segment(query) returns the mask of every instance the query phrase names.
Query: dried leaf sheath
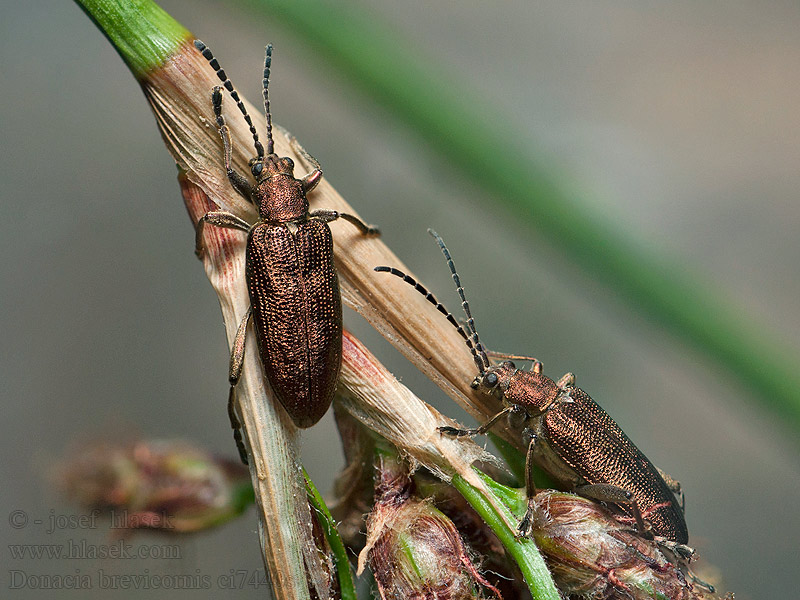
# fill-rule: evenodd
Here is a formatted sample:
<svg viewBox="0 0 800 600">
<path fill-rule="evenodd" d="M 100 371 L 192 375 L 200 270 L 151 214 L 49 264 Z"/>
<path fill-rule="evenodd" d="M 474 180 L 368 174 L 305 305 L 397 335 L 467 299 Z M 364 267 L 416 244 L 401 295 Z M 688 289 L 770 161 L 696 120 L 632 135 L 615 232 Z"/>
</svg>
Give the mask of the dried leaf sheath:
<svg viewBox="0 0 800 600">
<path fill-rule="evenodd" d="M 316 573 L 316 588 L 324 591 L 327 586 L 327 577 L 318 558 L 312 535 L 311 520 L 298 460 L 298 432 L 288 415 L 275 402 L 263 376 L 254 336 L 248 335 L 242 376 L 238 389 L 238 401 L 244 430 L 251 449 L 251 472 L 260 518 L 260 536 L 265 563 L 278 598 L 309 598 L 305 564 L 313 578 Z M 204 261 L 209 278 L 218 295 L 229 340 L 232 344 L 238 324 L 249 305 L 244 276 L 244 234 L 223 228 L 208 228 Z M 185 203 L 194 222 L 212 207 L 206 195 L 182 175 L 180 181 Z M 220 398 L 220 412 L 223 419 L 224 398 Z"/>
<path fill-rule="evenodd" d="M 474 376 L 472 359 L 462 339 L 426 301 L 401 281 L 374 273 L 372 268 L 380 264 L 391 264 L 402 268 L 403 264 L 379 239 L 365 238 L 348 223 L 337 221 L 330 224 L 334 239 L 334 250 L 344 302 L 360 313 L 419 368 L 481 422 L 498 408 L 493 400 L 475 392 L 468 386 Z M 213 72 L 195 48 L 187 45 L 186 50 L 168 61 L 143 84 L 168 148 L 189 181 L 198 186 L 221 209 L 231 212 L 253 223 L 257 216 L 253 207 L 231 189 L 221 162 L 222 149 L 211 112 L 210 93 L 217 81 Z M 234 167 L 245 174 L 252 149 L 251 134 L 231 102 L 223 105 L 223 113 L 231 131 Z M 330 184 L 326 177 L 309 196 L 311 211 L 322 207 L 352 214 L 357 214 Z M 294 158 L 298 173 L 306 162 L 294 153 L 282 129 L 278 127 L 274 132 L 276 153 Z M 260 111 L 244 100 L 258 130 L 263 131 L 264 125 Z M 508 434 L 508 440 L 516 443 L 516 436 Z"/>
<path fill-rule="evenodd" d="M 472 360 L 459 335 L 420 297 L 403 283 L 374 273 L 372 268 L 379 264 L 403 265 L 380 240 L 366 239 L 348 223 L 332 222 L 331 227 L 344 298 L 451 395 L 461 401 L 478 420 L 495 411 L 492 402 L 468 389 L 472 376 Z M 296 461 L 296 433 L 282 411 L 277 411 L 263 380 L 252 334 L 248 336 L 243 377 L 238 390 L 244 426 L 253 454 L 253 476 L 264 526 L 262 548 L 276 587 L 285 598 L 304 598 L 307 591 L 299 565 L 305 560 L 320 595 L 327 596 L 324 575 L 311 545 L 309 513 L 304 501 L 303 484 Z M 175 55 L 141 82 L 153 110 L 166 145 L 182 172 L 181 184 L 193 224 L 206 212 L 219 207 L 253 223 L 257 216 L 252 206 L 232 189 L 222 166 L 222 146 L 212 114 L 210 93 L 217 81 L 212 69 L 189 42 Z M 229 340 L 231 344 L 239 323 L 249 304 L 244 277 L 244 234 L 219 227 L 205 227 L 204 241 L 207 251 L 203 266 L 219 296 Z M 245 174 L 252 149 L 250 133 L 232 102 L 223 104 L 223 112 L 231 132 L 234 168 Z M 324 178 L 309 198 L 312 210 L 320 207 L 355 214 Z M 294 157 L 299 173 L 304 161 L 293 153 L 285 135 L 278 129 L 275 133 L 276 153 Z M 259 129 L 264 127 L 259 111 L 245 102 Z M 298 539 L 306 540 L 299 551 L 291 537 L 301 531 Z M 282 530 L 287 515 L 296 515 L 287 530 Z M 398 427 L 415 427 L 400 420 Z M 192 246 L 187 235 L 187 251 Z"/>
</svg>

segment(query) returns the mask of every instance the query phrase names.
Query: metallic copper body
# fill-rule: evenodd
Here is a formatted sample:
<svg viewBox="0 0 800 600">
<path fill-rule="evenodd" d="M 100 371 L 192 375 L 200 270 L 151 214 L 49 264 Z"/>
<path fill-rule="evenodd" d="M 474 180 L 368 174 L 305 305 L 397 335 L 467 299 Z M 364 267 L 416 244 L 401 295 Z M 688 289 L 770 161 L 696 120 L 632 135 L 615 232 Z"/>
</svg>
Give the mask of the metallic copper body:
<svg viewBox="0 0 800 600">
<path fill-rule="evenodd" d="M 568 372 L 557 382 L 542 373 L 542 363 L 532 357 L 514 356 L 486 352 L 481 343 L 455 265 L 441 237 L 429 229 L 446 259 L 458 291 L 466 318 L 463 325 L 426 289 L 410 276 L 393 267 L 379 266 L 374 269 L 397 276 L 413 287 L 441 312 L 463 337 L 473 356 L 478 372 L 471 387 L 498 399 L 505 407 L 477 429 L 463 429 L 447 426 L 438 428 L 443 434 L 469 437 L 484 434 L 504 416 L 510 428 L 519 432 L 527 448 L 525 481 L 529 507 L 517 530 L 520 535 L 530 535 L 534 515 L 536 488 L 531 472 L 535 462 L 561 485 L 581 495 L 618 506 L 643 537 L 656 537 L 679 556 L 688 557 L 693 551 L 687 546 L 688 534 L 682 508 L 674 493 L 682 494 L 678 483 L 658 470 L 625 434 L 616 422 L 582 390 L 575 386 L 575 376 Z M 510 359 L 492 366 L 489 355 L 532 361 L 531 371 L 519 370 Z"/>
<path fill-rule="evenodd" d="M 257 224 L 250 232 L 247 247 L 246 275 L 253 311 L 253 318 L 260 355 L 265 374 L 283 406 L 298 427 L 311 427 L 324 415 L 331 403 L 341 365 L 342 333 L 342 309 L 337 276 L 333 263 L 333 243 L 328 224 L 312 219 L 297 225 L 294 235 L 286 225 Z"/>
<path fill-rule="evenodd" d="M 314 425 L 326 412 L 332 401 L 342 362 L 342 310 L 340 292 L 333 257 L 333 241 L 328 223 L 341 217 L 360 229 L 364 235 L 377 235 L 378 231 L 353 216 L 330 210 L 310 212 L 306 194 L 315 188 L 323 176 L 319 163 L 292 140 L 294 149 L 315 168 L 302 179 L 295 178 L 293 159 L 275 155 L 268 91 L 272 46 L 267 46 L 263 82 L 267 140 L 265 149 L 245 108 L 233 86 L 206 45 L 197 39 L 194 44 L 215 70 L 223 85 L 215 87 L 212 94 L 212 107 L 223 144 L 223 157 L 227 176 L 233 188 L 258 208 L 260 221 L 253 225 L 226 211 L 210 211 L 198 221 L 196 254 L 203 254 L 203 228 L 205 223 L 248 232 L 246 251 L 246 278 L 252 308 L 245 314 L 234 341 L 231 359 L 228 411 L 241 459 L 248 462 L 235 409 L 235 389 L 242 370 L 247 325 L 252 315 L 263 370 L 273 390 L 296 426 L 304 428 Z M 242 114 L 252 134 L 256 156 L 249 161 L 252 179 L 235 171 L 231 165 L 232 151 L 230 133 L 222 113 L 222 86 L 227 90 Z"/>
<path fill-rule="evenodd" d="M 488 370 L 497 374 L 505 403 L 518 405 L 526 410 L 529 420 L 523 424 L 539 437 L 539 444 L 547 447 L 534 449 L 534 455 L 548 472 L 562 484 L 581 485 L 573 476 L 577 474 L 584 483 L 611 485 L 631 493 L 646 521 L 650 524 L 652 533 L 681 544 L 688 543 L 688 533 L 683 514 L 674 495 L 654 465 L 633 443 L 615 421 L 584 391 L 576 386 L 568 389 L 570 402 L 560 402 L 557 397 L 563 392 L 553 380 L 540 373 L 515 369 L 511 362 Z M 629 504 L 618 504 L 619 508 L 633 519 L 634 515 Z M 566 465 L 550 464 L 551 453 L 556 455 Z"/>
</svg>

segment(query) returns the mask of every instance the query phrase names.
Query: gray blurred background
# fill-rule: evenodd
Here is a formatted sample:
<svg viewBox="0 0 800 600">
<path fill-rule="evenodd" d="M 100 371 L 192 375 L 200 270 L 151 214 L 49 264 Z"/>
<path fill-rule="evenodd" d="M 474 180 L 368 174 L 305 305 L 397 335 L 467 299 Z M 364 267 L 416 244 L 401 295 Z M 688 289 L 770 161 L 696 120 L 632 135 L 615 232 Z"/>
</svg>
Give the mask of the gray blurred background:
<svg viewBox="0 0 800 600">
<path fill-rule="evenodd" d="M 46 533 L 42 527 L 10 528 L 5 515 L 23 509 L 32 519 L 78 512 L 49 484 L 48 471 L 70 445 L 93 438 L 184 437 L 219 453 L 236 456 L 225 411 L 227 351 L 217 302 L 192 251 L 194 235 L 180 198 L 174 170 L 140 89 L 107 41 L 75 4 L 5 3 L 0 34 L 4 90 L 0 126 L 5 148 L 0 179 L 2 271 L 2 538 L 10 543 L 61 543 L 72 537 L 107 542 L 106 530 Z M 567 186 L 634 236 L 696 273 L 766 334 L 800 354 L 800 205 L 796 199 L 800 183 L 800 5 L 794 2 L 572 2 L 385 2 L 362 3 L 367 10 L 497 109 L 485 119 L 506 118 L 560 171 Z M 756 406 L 749 391 L 578 270 L 553 247 L 493 210 L 487 199 L 389 116 L 342 80 L 287 31 L 217 2 L 172 0 L 160 4 L 211 46 L 242 93 L 258 98 L 263 44 L 276 44 L 271 94 L 274 114 L 322 163 L 328 178 L 368 221 L 381 225 L 385 240 L 446 303 L 457 308 L 446 267 L 425 229 L 434 226 L 446 239 L 462 274 L 482 336 L 490 348 L 536 355 L 554 377 L 570 369 L 653 461 L 682 481 L 687 494 L 687 518 L 693 543 L 739 599 L 796 597 L 797 538 L 800 533 L 798 439 L 784 423 Z M 253 512 L 233 524 L 186 539 L 181 561 L 12 560 L 4 544 L 0 596 L 11 598 L 220 598 L 219 589 L 182 591 L 89 590 L 79 592 L 8 589 L 11 569 L 36 575 L 122 573 L 223 574 L 261 569 Z M 465 418 L 462 412 L 351 312 L 345 321 L 408 386 L 452 416 Z M 327 491 L 342 461 L 331 415 L 303 435 L 303 461 L 321 489 Z M 238 597 L 264 597 L 264 589 L 245 585 Z M 132 543 L 163 543 L 164 538 L 142 533 Z"/>
</svg>

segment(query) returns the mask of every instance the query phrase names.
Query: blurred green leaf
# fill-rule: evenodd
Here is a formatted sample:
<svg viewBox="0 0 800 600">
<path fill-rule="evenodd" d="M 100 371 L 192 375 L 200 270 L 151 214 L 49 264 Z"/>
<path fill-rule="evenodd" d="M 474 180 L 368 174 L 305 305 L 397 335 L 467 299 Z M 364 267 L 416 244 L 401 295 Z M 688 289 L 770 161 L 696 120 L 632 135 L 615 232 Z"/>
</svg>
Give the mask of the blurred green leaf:
<svg viewBox="0 0 800 600">
<path fill-rule="evenodd" d="M 248 13 L 283 22 L 329 63 L 392 113 L 486 191 L 487 195 L 511 216 L 539 232 L 587 273 L 623 296 L 646 315 L 715 360 L 755 392 L 762 403 L 800 427 L 800 376 L 795 368 L 800 360 L 773 332 L 762 331 L 733 306 L 690 273 L 686 266 L 673 264 L 612 224 L 613 220 L 595 212 L 560 186 L 546 160 L 530 154 L 510 123 L 503 122 L 467 89 L 396 36 L 390 25 L 369 20 L 355 6 L 318 0 L 239 0 Z M 138 78 L 157 68 L 190 34 L 152 2 L 141 0 L 76 0 L 109 39 Z"/>
<path fill-rule="evenodd" d="M 280 21 L 317 52 L 314 57 L 328 62 L 445 157 L 466 176 L 482 186 L 492 202 L 504 208 L 507 215 L 537 231 L 566 256 L 650 318 L 718 362 L 755 393 L 762 403 L 800 428 L 800 376 L 796 367 L 800 359 L 775 333 L 758 329 L 743 313 L 693 275 L 690 268 L 670 262 L 613 225 L 613 217 L 598 214 L 560 185 L 546 159 L 531 155 L 511 123 L 507 123 L 443 69 L 436 69 L 436 61 L 419 53 L 396 34 L 389 24 L 373 21 L 353 4 L 320 0 L 238 0 L 248 13 Z"/>
</svg>

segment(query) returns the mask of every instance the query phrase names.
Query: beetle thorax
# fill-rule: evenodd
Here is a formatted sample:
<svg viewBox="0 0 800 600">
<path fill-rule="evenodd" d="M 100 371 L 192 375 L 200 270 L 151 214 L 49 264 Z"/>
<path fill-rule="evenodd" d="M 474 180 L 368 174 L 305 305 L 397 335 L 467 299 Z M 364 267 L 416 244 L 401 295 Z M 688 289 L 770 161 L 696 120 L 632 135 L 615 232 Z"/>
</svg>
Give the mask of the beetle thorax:
<svg viewBox="0 0 800 600">
<path fill-rule="evenodd" d="M 504 398 L 507 403 L 523 406 L 531 417 L 542 413 L 555 404 L 563 392 L 554 381 L 543 374 L 530 371 L 517 370 L 512 376 L 505 392 Z"/>
<path fill-rule="evenodd" d="M 500 399 L 506 404 L 512 404 L 524 407 L 531 418 L 541 414 L 554 403 L 562 392 L 554 381 L 548 377 L 539 373 L 517 369 L 514 363 L 506 360 L 502 365 L 489 367 L 483 374 L 478 376 L 473 383 L 473 387 Z"/>
<path fill-rule="evenodd" d="M 303 182 L 295 178 L 293 172 L 295 163 L 288 157 L 280 157 L 273 153 L 263 157 L 255 157 L 250 162 L 251 171 L 257 182 L 252 189 L 252 198 L 259 210 L 260 218 L 264 221 L 272 223 L 282 223 L 307 219 L 309 206 L 303 188 Z"/>
<path fill-rule="evenodd" d="M 301 220 L 307 216 L 309 205 L 302 187 L 302 182 L 287 174 L 279 173 L 259 182 L 254 189 L 254 199 L 258 205 L 261 219 L 270 222 L 283 222 Z"/>
</svg>

